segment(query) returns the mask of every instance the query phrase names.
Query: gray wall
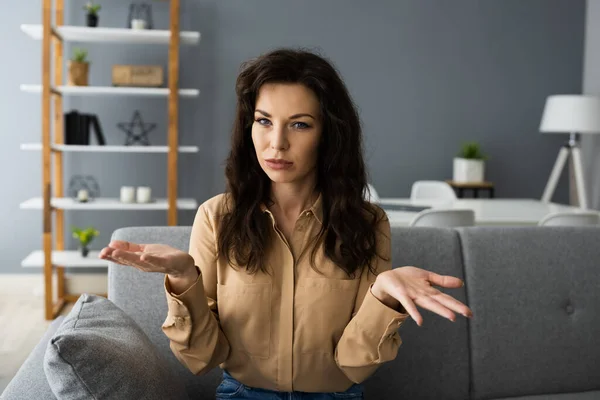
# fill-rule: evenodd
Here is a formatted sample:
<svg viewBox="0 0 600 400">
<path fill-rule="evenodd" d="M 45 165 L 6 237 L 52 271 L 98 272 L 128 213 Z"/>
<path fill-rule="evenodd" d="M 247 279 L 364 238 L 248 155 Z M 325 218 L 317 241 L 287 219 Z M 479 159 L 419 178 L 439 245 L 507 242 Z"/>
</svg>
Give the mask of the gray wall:
<svg viewBox="0 0 600 400">
<path fill-rule="evenodd" d="M 583 92 L 587 94 L 600 95 L 600 1 L 587 1 L 585 43 L 583 85 Z M 587 135 L 582 138 L 582 156 L 586 181 L 590 208 L 600 209 L 600 136 L 595 136 Z"/>
<path fill-rule="evenodd" d="M 583 0 L 511 0 L 495 1 L 393 0 L 373 2 L 332 0 L 278 1 L 182 0 L 182 28 L 202 31 L 200 47 L 182 47 L 181 86 L 200 88 L 200 99 L 181 101 L 181 144 L 198 144 L 202 151 L 197 155 L 182 155 L 179 196 L 195 196 L 200 202 L 224 190 L 223 161 L 227 154 L 234 106 L 234 83 L 240 62 L 277 46 L 302 46 L 319 49 L 336 63 L 360 109 L 364 125 L 368 164 L 374 185 L 383 197 L 403 197 L 409 194 L 411 182 L 418 179 L 443 179 L 451 177 L 452 160 L 462 140 L 479 140 L 488 156 L 487 177 L 497 183 L 497 197 L 540 197 L 563 137 L 541 136 L 537 131 L 544 100 L 549 93 L 581 91 L 582 61 L 585 5 Z M 0 16 L 3 61 L 0 77 L 0 108 L 4 145 L 0 149 L 0 165 L 5 185 L 0 201 L 0 240 L 3 257 L 0 272 L 22 272 L 18 263 L 30 250 L 41 247 L 41 212 L 18 210 L 20 201 L 40 194 L 40 154 L 19 152 L 19 143 L 39 141 L 39 96 L 19 92 L 19 83 L 40 82 L 40 42 L 33 42 L 18 31 L 20 22 L 40 22 L 39 1 L 16 2 Z M 67 154 L 66 180 L 75 172 L 96 176 L 104 196 L 117 196 L 120 185 L 150 185 L 159 196 L 166 190 L 165 155 L 91 155 Z M 115 128 L 118 122 L 128 121 L 135 109 L 139 109 L 147 122 L 158 122 L 158 129 L 149 136 L 153 144 L 165 144 L 166 102 L 158 99 L 67 98 L 65 111 L 75 108 L 99 114 L 109 144 L 122 144 L 125 136 Z M 110 67 L 117 63 L 164 63 L 167 47 L 138 48 L 129 46 L 88 45 L 91 62 L 91 85 L 110 85 Z M 102 233 L 95 246 L 104 245 L 113 230 L 124 225 L 166 225 L 164 212 L 95 212 L 68 212 L 66 224 L 95 225 Z M 100 26 L 122 27 L 125 23 L 128 2 L 104 0 Z M 82 0 L 69 2 L 68 19 L 69 24 L 83 24 Z M 157 28 L 167 28 L 167 4 L 152 1 Z M 567 188 L 563 176 L 555 201 L 567 202 Z M 191 224 L 194 212 L 180 212 L 179 224 Z"/>
</svg>

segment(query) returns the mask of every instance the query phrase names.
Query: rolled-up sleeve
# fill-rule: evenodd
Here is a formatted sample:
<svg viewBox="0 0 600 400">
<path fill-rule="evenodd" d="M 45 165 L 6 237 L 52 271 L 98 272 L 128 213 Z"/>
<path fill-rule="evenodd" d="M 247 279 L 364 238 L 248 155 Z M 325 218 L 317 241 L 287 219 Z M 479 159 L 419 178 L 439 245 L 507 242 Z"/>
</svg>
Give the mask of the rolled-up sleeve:
<svg viewBox="0 0 600 400">
<path fill-rule="evenodd" d="M 228 341 L 219 324 L 216 292 L 217 284 L 217 255 L 214 225 L 205 208 L 200 206 L 195 217 L 190 238 L 189 253 L 194 259 L 199 272 L 197 281 L 183 293 L 176 295 L 171 292 L 167 275 L 164 282 L 168 308 L 168 314 L 162 326 L 162 330 L 169 339 L 171 349 L 175 356 L 193 373 L 199 375 L 209 371 L 227 359 L 230 349 Z"/>
<path fill-rule="evenodd" d="M 397 330 L 409 316 L 408 314 L 391 308 L 380 302 L 371 292 L 371 288 L 377 276 L 365 269 L 362 274 L 353 317 L 345 329 L 336 347 L 335 359 L 338 366 L 351 381 L 360 383 L 373 374 L 382 363 L 395 359 L 402 341 Z M 380 256 L 374 265 L 377 274 L 391 269 L 391 230 L 389 220 L 384 216 L 378 227 L 378 252 Z"/>
</svg>

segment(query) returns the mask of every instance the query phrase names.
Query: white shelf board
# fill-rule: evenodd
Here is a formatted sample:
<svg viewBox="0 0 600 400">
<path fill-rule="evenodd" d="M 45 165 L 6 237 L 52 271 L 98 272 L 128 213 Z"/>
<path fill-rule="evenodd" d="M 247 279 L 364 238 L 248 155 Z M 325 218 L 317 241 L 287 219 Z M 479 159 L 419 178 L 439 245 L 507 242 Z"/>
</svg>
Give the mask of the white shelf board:
<svg viewBox="0 0 600 400">
<path fill-rule="evenodd" d="M 57 209 L 70 210 L 168 210 L 168 204 L 167 199 L 156 199 L 150 203 L 123 203 L 117 198 L 98 198 L 86 203 L 81 203 L 71 198 L 51 198 L 51 206 Z M 43 209 L 43 198 L 32 198 L 20 204 L 20 209 L 30 210 L 34 209 L 39 210 Z M 183 198 L 177 200 L 177 208 L 184 210 L 194 210 L 198 207 L 195 199 L 187 199 Z"/>
<path fill-rule="evenodd" d="M 82 257 L 79 250 L 74 250 L 60 251 L 54 250 L 51 255 L 52 265 L 66 267 L 97 268 L 107 267 L 109 262 L 98 258 L 99 251 L 90 251 L 87 257 Z M 44 252 L 41 250 L 36 250 L 31 253 L 21 262 L 21 266 L 25 268 L 40 268 L 44 266 Z"/>
<path fill-rule="evenodd" d="M 171 35 L 169 30 L 156 30 L 152 29 L 144 30 L 135 30 L 124 28 L 119 28 L 72 26 L 55 27 L 56 31 L 63 40 L 67 42 L 90 42 L 113 43 L 157 44 L 168 45 L 170 40 Z M 202 35 L 198 32 L 192 31 L 180 31 L 180 44 L 185 45 L 197 45 Z M 42 25 L 38 24 L 23 24 L 20 29 L 33 39 L 38 40 L 42 40 Z"/>
<path fill-rule="evenodd" d="M 126 153 L 168 153 L 168 146 L 129 146 L 107 145 L 57 145 L 55 144 L 50 146 L 54 151 L 69 152 L 103 152 Z M 20 146 L 21 150 L 28 151 L 39 151 L 43 148 L 41 143 L 25 143 Z M 200 149 L 196 146 L 180 146 L 178 151 L 181 153 L 197 153 Z"/>
<path fill-rule="evenodd" d="M 127 87 L 99 86 L 68 86 L 64 85 L 53 88 L 63 95 L 86 96 L 129 96 L 162 97 L 168 97 L 170 89 L 166 88 Z M 21 91 L 29 93 L 41 93 L 42 89 L 42 85 L 34 84 L 22 84 L 20 87 Z M 182 97 L 198 97 L 200 92 L 198 89 L 179 89 L 179 95 Z"/>
</svg>

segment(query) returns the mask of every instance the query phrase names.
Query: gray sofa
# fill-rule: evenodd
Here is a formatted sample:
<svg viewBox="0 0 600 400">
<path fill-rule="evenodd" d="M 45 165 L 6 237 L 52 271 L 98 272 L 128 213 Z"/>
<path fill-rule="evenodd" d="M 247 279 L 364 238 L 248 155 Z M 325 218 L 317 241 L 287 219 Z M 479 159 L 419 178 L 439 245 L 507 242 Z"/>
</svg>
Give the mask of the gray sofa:
<svg viewBox="0 0 600 400">
<path fill-rule="evenodd" d="M 419 328 L 411 319 L 399 329 L 403 343 L 395 360 L 384 365 L 366 383 L 366 399 L 412 399 L 600 399 L 600 228 L 536 227 L 474 227 L 457 229 L 417 228 L 393 228 L 393 262 L 395 266 L 412 265 L 465 279 L 466 287 L 446 291 L 470 306 L 475 316 L 470 322 L 461 317 L 454 323 L 422 309 L 425 324 Z M 185 379 L 188 393 L 192 399 L 212 399 L 221 375 L 219 368 L 201 377 L 192 376 L 170 353 L 167 341 L 160 328 L 166 314 L 166 306 L 161 275 L 142 273 L 130 267 L 110 265 L 108 298 L 137 322 L 181 377 Z M 0 398 L 7 400 L 26 399 L 54 399 L 45 377 L 42 365 L 45 346 L 60 321 L 54 323 Z M 187 249 L 190 227 L 154 227 L 150 228 L 126 228 L 115 231 L 113 238 L 141 242 L 159 242 Z"/>
</svg>

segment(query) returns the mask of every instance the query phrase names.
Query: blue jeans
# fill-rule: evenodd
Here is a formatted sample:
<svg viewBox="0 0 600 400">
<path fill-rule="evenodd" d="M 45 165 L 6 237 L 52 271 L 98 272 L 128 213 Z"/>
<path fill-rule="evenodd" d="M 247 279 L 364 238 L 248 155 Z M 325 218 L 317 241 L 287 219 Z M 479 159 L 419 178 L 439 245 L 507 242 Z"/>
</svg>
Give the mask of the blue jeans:
<svg viewBox="0 0 600 400">
<path fill-rule="evenodd" d="M 216 391 L 216 400 L 232 399 L 251 400 L 319 400 L 342 399 L 350 400 L 357 399 L 363 399 L 363 386 L 359 384 L 352 385 L 346 392 L 322 393 L 296 392 L 281 392 L 249 387 L 244 385 L 232 377 L 225 371 L 223 371 L 223 379 Z"/>
</svg>

